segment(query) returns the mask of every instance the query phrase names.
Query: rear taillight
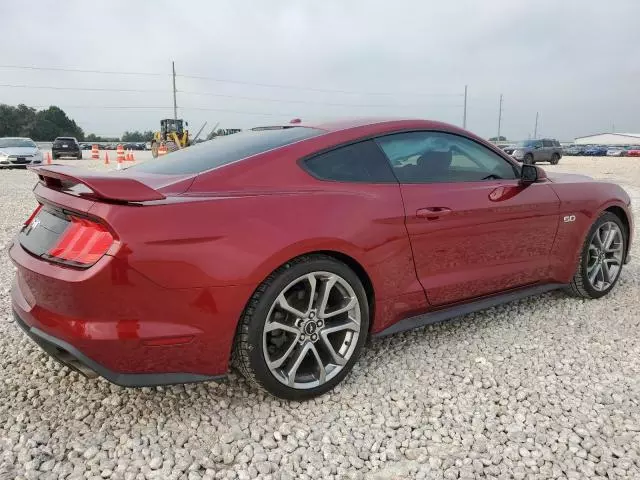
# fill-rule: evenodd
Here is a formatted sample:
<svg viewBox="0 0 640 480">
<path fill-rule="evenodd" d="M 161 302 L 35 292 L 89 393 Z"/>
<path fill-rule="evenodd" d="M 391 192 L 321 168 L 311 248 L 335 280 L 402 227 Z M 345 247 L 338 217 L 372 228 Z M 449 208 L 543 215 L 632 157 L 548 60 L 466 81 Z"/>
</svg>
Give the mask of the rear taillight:
<svg viewBox="0 0 640 480">
<path fill-rule="evenodd" d="M 24 223 L 24 226 L 28 226 L 33 220 L 35 218 L 42 208 L 42 204 L 39 204 L 37 207 Z"/>
<path fill-rule="evenodd" d="M 48 251 L 48 255 L 62 261 L 85 266 L 91 265 L 98 261 L 108 250 L 113 243 L 113 238 L 110 232 L 102 225 L 87 219 L 71 217 L 71 222 L 54 247 Z"/>
</svg>

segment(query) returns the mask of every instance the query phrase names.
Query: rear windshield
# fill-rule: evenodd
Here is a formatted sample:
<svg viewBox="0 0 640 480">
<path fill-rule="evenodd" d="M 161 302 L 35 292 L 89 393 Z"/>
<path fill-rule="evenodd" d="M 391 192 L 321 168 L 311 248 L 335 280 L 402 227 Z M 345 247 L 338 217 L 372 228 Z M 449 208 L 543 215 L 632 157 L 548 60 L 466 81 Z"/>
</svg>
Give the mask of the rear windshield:
<svg viewBox="0 0 640 480">
<path fill-rule="evenodd" d="M 323 130 L 304 127 L 293 127 L 284 129 L 255 131 L 251 130 L 220 137 L 172 153 L 166 157 L 148 161 L 130 168 L 129 170 L 151 173 L 164 174 L 191 174 L 205 171 L 273 149 L 322 134 Z"/>
<path fill-rule="evenodd" d="M 71 137 L 59 137 L 54 140 L 55 142 L 59 142 L 64 141 L 73 142 L 77 141 L 75 138 Z"/>
</svg>

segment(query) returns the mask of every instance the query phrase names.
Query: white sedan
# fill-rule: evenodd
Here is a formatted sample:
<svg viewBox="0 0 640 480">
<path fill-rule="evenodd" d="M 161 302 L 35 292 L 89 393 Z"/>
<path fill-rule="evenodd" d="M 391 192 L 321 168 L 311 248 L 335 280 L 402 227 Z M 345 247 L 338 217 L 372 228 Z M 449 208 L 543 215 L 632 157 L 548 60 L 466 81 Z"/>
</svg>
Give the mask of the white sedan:
<svg viewBox="0 0 640 480">
<path fill-rule="evenodd" d="M 0 139 L 0 168 L 19 167 L 25 167 L 34 164 L 40 164 L 44 161 L 42 152 L 34 141 L 29 138 L 15 137 L 5 137 Z"/>
</svg>

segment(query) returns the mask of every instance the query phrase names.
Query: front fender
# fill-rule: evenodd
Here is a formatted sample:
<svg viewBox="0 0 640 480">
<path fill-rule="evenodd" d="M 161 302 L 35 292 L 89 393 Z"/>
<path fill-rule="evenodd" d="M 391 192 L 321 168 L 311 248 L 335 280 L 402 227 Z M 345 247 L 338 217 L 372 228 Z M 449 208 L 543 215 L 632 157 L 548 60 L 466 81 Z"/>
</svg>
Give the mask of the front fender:
<svg viewBox="0 0 640 480">
<path fill-rule="evenodd" d="M 550 260 L 555 280 L 564 283 L 570 282 L 576 270 L 585 239 L 593 223 L 604 211 L 613 207 L 621 209 L 626 215 L 630 228 L 629 246 L 633 232 L 633 219 L 629 206 L 629 197 L 622 187 L 612 183 L 587 181 L 576 176 L 557 177 L 552 185 L 561 201 L 560 212 L 560 222 L 557 235 L 552 248 Z"/>
</svg>

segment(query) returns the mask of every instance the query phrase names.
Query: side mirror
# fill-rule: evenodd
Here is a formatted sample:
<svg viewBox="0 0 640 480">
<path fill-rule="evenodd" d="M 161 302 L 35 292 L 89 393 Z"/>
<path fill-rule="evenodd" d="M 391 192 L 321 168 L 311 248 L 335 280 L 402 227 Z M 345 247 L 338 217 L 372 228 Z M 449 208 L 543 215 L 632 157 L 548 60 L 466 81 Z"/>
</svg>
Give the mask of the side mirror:
<svg viewBox="0 0 640 480">
<path fill-rule="evenodd" d="M 527 185 L 544 180 L 547 178 L 546 172 L 541 168 L 537 166 L 528 164 L 523 164 L 521 168 L 521 173 L 520 184 Z"/>
</svg>

